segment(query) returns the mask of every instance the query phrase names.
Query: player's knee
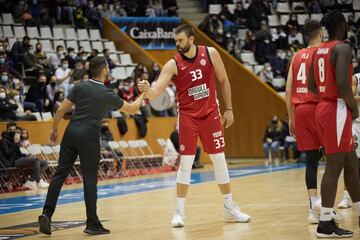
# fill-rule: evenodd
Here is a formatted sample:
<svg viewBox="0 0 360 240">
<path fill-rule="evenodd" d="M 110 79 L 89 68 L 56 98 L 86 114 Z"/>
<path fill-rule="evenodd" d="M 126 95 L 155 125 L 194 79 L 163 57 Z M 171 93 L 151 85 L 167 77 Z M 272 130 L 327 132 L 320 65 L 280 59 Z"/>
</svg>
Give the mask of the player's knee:
<svg viewBox="0 0 360 240">
<path fill-rule="evenodd" d="M 224 184 L 229 183 L 230 179 L 229 180 L 229 175 L 226 161 L 224 152 L 220 153 L 214 154 L 211 154 L 209 155 L 211 160 L 212 160 L 214 167 L 215 178 L 217 183 L 220 184 Z"/>
<path fill-rule="evenodd" d="M 184 156 L 183 154 L 180 159 L 180 164 L 177 175 L 177 182 L 182 184 L 186 184 L 189 185 L 190 183 L 191 177 L 191 173 L 192 167 L 194 160 L 195 155 L 188 155 Z"/>
</svg>

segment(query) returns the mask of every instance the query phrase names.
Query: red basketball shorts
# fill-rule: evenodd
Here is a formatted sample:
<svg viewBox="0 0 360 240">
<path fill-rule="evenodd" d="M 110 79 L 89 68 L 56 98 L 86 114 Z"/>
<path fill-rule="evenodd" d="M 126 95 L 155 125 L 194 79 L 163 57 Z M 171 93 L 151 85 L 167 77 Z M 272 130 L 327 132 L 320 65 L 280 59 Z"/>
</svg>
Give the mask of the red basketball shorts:
<svg viewBox="0 0 360 240">
<path fill-rule="evenodd" d="M 315 112 L 317 104 L 310 103 L 308 104 L 301 104 L 296 106 L 294 112 L 295 132 L 298 149 L 301 151 L 315 150 L 319 149 L 321 145 L 319 138 L 319 133 L 315 121 Z"/>
<path fill-rule="evenodd" d="M 342 99 L 338 99 L 337 102 L 324 101 L 319 103 L 316 109 L 315 117 L 319 132 L 320 138 L 321 143 L 325 150 L 325 154 L 333 154 L 343 152 L 350 152 L 354 150 L 354 143 L 352 133 L 352 118 L 351 111 L 347 107 L 345 103 Z"/>
<path fill-rule="evenodd" d="M 225 143 L 222 125 L 220 119 L 220 114 L 217 109 L 204 118 L 195 118 L 191 116 L 179 112 L 179 153 L 182 155 L 195 155 L 198 137 L 200 138 L 204 151 L 210 154 L 220 153 L 224 151 Z"/>
</svg>

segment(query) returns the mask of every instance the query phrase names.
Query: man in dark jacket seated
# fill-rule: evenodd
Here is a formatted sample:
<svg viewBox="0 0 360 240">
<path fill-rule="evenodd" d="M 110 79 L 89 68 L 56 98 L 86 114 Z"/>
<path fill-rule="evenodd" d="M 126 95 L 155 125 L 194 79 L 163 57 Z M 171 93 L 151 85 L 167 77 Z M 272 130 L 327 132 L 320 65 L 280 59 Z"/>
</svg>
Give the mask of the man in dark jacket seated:
<svg viewBox="0 0 360 240">
<path fill-rule="evenodd" d="M 31 189 L 42 188 L 47 188 L 49 184 L 41 179 L 41 172 L 47 168 L 47 162 L 21 153 L 19 145 L 20 137 L 20 132 L 13 132 L 5 131 L 1 134 L 2 138 L 0 141 L 0 151 L 4 158 L 3 163 L 5 167 L 30 168 L 32 168 L 33 173 L 33 177 L 35 182 L 28 180 L 24 186 Z"/>
</svg>

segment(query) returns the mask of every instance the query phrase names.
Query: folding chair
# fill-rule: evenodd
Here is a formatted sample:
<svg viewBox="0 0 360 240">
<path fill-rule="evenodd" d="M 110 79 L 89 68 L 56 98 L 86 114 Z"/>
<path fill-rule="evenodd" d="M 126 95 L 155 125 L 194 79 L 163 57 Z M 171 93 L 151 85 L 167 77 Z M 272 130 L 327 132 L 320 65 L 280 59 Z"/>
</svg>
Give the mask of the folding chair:
<svg viewBox="0 0 360 240">
<path fill-rule="evenodd" d="M 113 152 L 109 145 L 107 141 L 101 141 L 101 145 L 102 149 L 105 148 L 106 150 L 110 149 L 111 155 L 111 156 L 104 155 L 102 151 L 101 154 L 101 156 L 99 168 L 100 174 L 104 179 L 105 180 L 107 180 L 110 175 L 114 178 L 115 177 L 117 161 L 117 157 L 116 153 Z M 106 167 L 105 168 L 106 171 L 103 171 L 102 167 Z"/>
<path fill-rule="evenodd" d="M 19 187 L 21 187 L 21 183 L 20 179 L 22 174 L 22 170 L 15 167 L 5 167 L 5 166 L 1 160 L 0 163 L 0 180 L 3 182 L 1 183 L 2 187 L 0 187 L 4 190 L 6 189 L 10 191 Z"/>
<path fill-rule="evenodd" d="M 42 160 L 46 160 L 48 165 L 48 169 L 50 173 L 47 177 L 47 181 L 48 179 L 49 181 L 54 174 L 58 165 L 58 161 L 57 160 L 56 155 L 53 150 L 50 146 L 41 146 Z"/>
<path fill-rule="evenodd" d="M 121 140 L 117 143 L 119 143 L 119 147 L 123 155 L 123 159 L 127 160 L 126 161 L 126 168 L 131 170 L 135 170 L 139 168 L 143 168 L 145 169 L 141 161 L 138 157 L 136 153 L 134 155 L 134 153 L 128 143 L 129 142 L 123 141 L 125 140 Z M 131 171 L 129 173 L 131 176 Z M 124 174 L 127 175 L 127 174 L 128 173 Z"/>
</svg>

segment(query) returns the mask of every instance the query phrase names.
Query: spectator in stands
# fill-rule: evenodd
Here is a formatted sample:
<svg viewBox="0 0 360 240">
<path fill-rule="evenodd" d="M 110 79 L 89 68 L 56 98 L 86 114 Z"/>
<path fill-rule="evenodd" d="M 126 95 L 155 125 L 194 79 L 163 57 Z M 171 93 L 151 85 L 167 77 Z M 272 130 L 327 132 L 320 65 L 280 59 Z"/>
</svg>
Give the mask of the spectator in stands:
<svg viewBox="0 0 360 240">
<path fill-rule="evenodd" d="M 14 132 L 15 134 L 17 127 L 17 126 L 16 122 L 12 121 L 8 121 L 10 122 L 7 122 L 6 127 L 6 131 L 10 132 Z"/>
<path fill-rule="evenodd" d="M 77 60 L 79 60 L 86 61 L 88 57 L 86 52 L 85 52 L 84 48 L 80 46 L 78 52 L 76 59 Z"/>
<path fill-rule="evenodd" d="M 211 14 L 209 19 L 206 19 L 207 23 L 206 21 L 203 26 L 200 27 L 205 31 L 206 35 L 207 34 L 214 40 L 221 45 L 223 41 L 223 35 L 224 33 L 223 24 L 220 20 L 217 15 L 213 14 Z"/>
<path fill-rule="evenodd" d="M 133 80 L 141 78 L 141 76 L 145 73 L 147 73 L 147 70 L 145 66 L 141 64 L 138 64 L 134 70 L 132 74 L 132 78 Z"/>
<path fill-rule="evenodd" d="M 6 82 L 6 83 L 10 80 L 8 79 L 17 78 L 21 80 L 22 80 L 22 77 L 20 73 L 11 65 L 6 53 L 4 52 L 0 52 L 0 74 L 8 76 L 8 77 L 0 79 L 3 81 L 1 81 L 2 83 Z"/>
<path fill-rule="evenodd" d="M 55 77 L 54 75 L 50 77 L 49 83 L 46 87 L 46 91 L 47 95 L 48 98 L 50 103 L 49 104 L 49 108 L 52 109 L 55 103 L 56 84 L 56 75 Z"/>
<path fill-rule="evenodd" d="M 70 47 L 68 48 L 67 49 L 67 56 L 66 54 L 65 58 L 68 62 L 69 66 L 70 69 L 74 68 L 75 61 L 76 57 L 75 49 L 71 47 Z"/>
<path fill-rule="evenodd" d="M 75 68 L 72 72 L 71 77 L 71 82 L 74 84 L 76 84 L 82 81 L 84 76 L 87 72 L 84 68 L 84 62 L 80 59 L 75 62 Z"/>
<path fill-rule="evenodd" d="M 24 102 L 24 108 L 29 110 L 33 112 L 44 112 L 45 108 L 49 106 L 50 102 L 47 94 L 46 81 L 46 76 L 44 73 L 40 73 L 38 78 L 38 82 L 32 85 L 31 86 L 28 91 Z"/>
<path fill-rule="evenodd" d="M 174 146 L 177 152 L 179 153 L 179 137 L 178 128 L 178 124 L 175 124 L 175 127 L 173 132 L 171 133 L 170 138 L 170 139 Z M 203 168 L 203 166 L 200 162 L 200 156 L 201 150 L 199 146 L 196 146 L 196 150 L 195 159 L 192 168 L 195 169 L 199 168 Z"/>
<path fill-rule="evenodd" d="M 84 15 L 88 20 L 90 24 L 94 27 L 99 28 L 97 29 L 102 29 L 102 25 L 101 14 L 98 8 L 96 8 L 93 1 L 89 1 L 87 6 L 85 7 L 84 11 Z"/>
<path fill-rule="evenodd" d="M 270 36 L 265 36 L 264 38 L 260 39 L 257 40 L 256 46 L 255 57 L 256 61 L 260 64 L 263 64 L 270 61 L 275 55 L 275 47 L 273 43 L 271 42 L 271 38 L 268 37 Z"/>
<path fill-rule="evenodd" d="M 260 24 L 262 20 L 267 20 L 267 16 L 272 14 L 271 13 L 270 6 L 268 1 L 264 0 L 253 0 L 249 6 L 248 11 L 248 15 L 247 23 L 248 21 L 248 26 L 252 31 L 259 30 L 260 28 Z"/>
<path fill-rule="evenodd" d="M 300 45 L 303 45 L 303 35 L 299 32 L 297 27 L 289 27 L 288 30 L 289 28 L 288 43 L 289 45 L 293 45 L 296 40 Z"/>
<path fill-rule="evenodd" d="M 11 51 L 11 55 L 13 59 L 16 66 L 22 62 L 23 61 L 23 57 L 25 54 L 27 50 L 30 45 L 30 39 L 28 36 L 24 36 L 22 41 L 16 41 L 12 47 Z"/>
<path fill-rule="evenodd" d="M 28 8 L 28 4 L 23 0 L 21 0 L 14 6 L 13 11 L 13 15 L 16 22 L 21 22 L 26 24 L 27 25 L 34 25 L 35 23 L 35 22 L 30 13 Z"/>
<path fill-rule="evenodd" d="M 151 17 L 158 17 L 165 16 L 166 14 L 162 6 L 161 0 L 155 0 L 151 1 L 146 11 L 146 16 Z"/>
<path fill-rule="evenodd" d="M 283 50 L 279 49 L 278 51 L 277 49 L 277 53 L 276 57 L 273 58 L 270 63 L 274 77 L 286 78 L 287 74 L 288 61 L 286 58 L 286 52 Z"/>
<path fill-rule="evenodd" d="M 227 51 L 228 52 L 232 55 L 235 55 L 235 44 L 236 44 L 235 40 L 231 34 L 232 33 L 227 32 L 225 35 L 224 41 L 223 45 Z"/>
<path fill-rule="evenodd" d="M 125 80 L 120 82 L 119 84 L 118 91 L 119 89 L 118 93 L 121 98 L 130 103 L 132 103 L 135 99 L 136 96 L 134 88 L 131 86 L 130 85 L 130 79 L 132 78 L 129 78 Z"/>
<path fill-rule="evenodd" d="M 19 145 L 20 139 L 20 133 L 14 132 L 8 132 L 6 131 L 1 134 L 2 138 L 0 141 L 0 150 L 2 154 L 6 160 L 3 164 L 7 167 L 28 168 L 32 169 L 33 174 L 32 178 L 36 181 L 34 182 L 29 181 L 24 185 L 31 189 L 42 188 L 46 188 L 50 185 L 41 179 L 41 174 L 47 167 L 47 162 L 43 160 L 40 160 L 34 157 L 27 156 L 21 153 Z"/>
<path fill-rule="evenodd" d="M 152 65 L 151 71 L 149 75 L 149 82 L 150 84 L 159 76 L 160 72 L 160 68 L 158 64 L 159 63 L 154 62 Z"/>
<path fill-rule="evenodd" d="M 91 59 L 97 56 L 98 56 L 98 50 L 96 49 L 92 49 L 92 50 L 90 54 L 87 58 L 86 61 L 89 61 L 87 62 L 91 61 Z"/>
<path fill-rule="evenodd" d="M 311 14 L 317 14 L 321 13 L 321 8 L 319 3 L 318 0 L 313 0 L 309 1 L 307 5 L 308 11 Z"/>
<path fill-rule="evenodd" d="M 288 22 L 286 24 L 286 30 L 288 34 L 294 29 L 294 28 L 299 29 L 299 27 L 297 19 L 297 15 L 294 13 L 292 14 L 290 14 Z"/>
<path fill-rule="evenodd" d="M 78 6 L 75 11 L 74 17 L 74 21 L 75 27 L 80 28 L 89 28 L 90 26 L 89 20 L 87 18 L 84 13 L 83 9 L 79 6 Z"/>
<path fill-rule="evenodd" d="M 263 68 L 261 72 L 257 74 L 261 80 L 267 84 L 271 87 L 273 88 L 273 83 L 272 85 L 273 79 L 273 74 L 272 69 L 270 63 L 265 63 Z"/>
<path fill-rule="evenodd" d="M 63 0 L 59 0 L 58 2 L 57 0 L 57 7 L 56 11 L 57 11 L 56 17 L 57 15 L 57 20 L 58 22 L 62 22 L 62 19 L 65 19 L 64 23 L 73 24 L 74 24 L 74 10 L 75 6 L 74 2 L 76 1 Z"/>
<path fill-rule="evenodd" d="M 354 17 L 353 15 L 349 15 L 348 18 L 347 25 L 348 23 L 348 30 L 354 33 L 356 33 L 357 29 L 357 25 L 355 21 L 354 22 Z"/>
<path fill-rule="evenodd" d="M 109 4 L 105 3 L 103 4 L 103 8 L 102 15 L 100 16 L 107 18 L 117 17 L 117 13 L 115 9 L 114 10 L 114 6 L 113 4 Z"/>
<path fill-rule="evenodd" d="M 38 62 L 38 66 L 40 67 L 40 71 L 43 71 L 48 79 L 49 77 L 50 79 L 52 72 L 52 68 L 47 59 L 45 52 L 42 52 L 41 54 L 37 56 Z"/>
<path fill-rule="evenodd" d="M 49 63 L 50 63 L 53 69 L 57 69 L 60 65 L 61 63 L 61 59 L 63 59 L 64 55 L 64 47 L 60 45 L 56 46 L 56 54 L 51 55 L 49 59 Z"/>
<path fill-rule="evenodd" d="M 57 110 L 63 101 L 64 101 L 65 97 L 64 93 L 60 88 L 56 93 L 54 99 L 55 103 L 53 109 L 53 113 L 56 113 Z M 66 113 L 64 117 L 64 119 L 69 119 L 71 117 L 72 111 L 69 111 L 71 112 Z"/>
<path fill-rule="evenodd" d="M 104 56 L 106 59 L 109 66 L 109 68 L 110 70 L 116 67 L 117 66 L 110 57 L 110 50 L 105 48 L 103 51 Z"/>
<path fill-rule="evenodd" d="M 37 44 L 36 42 L 34 55 L 39 59 L 39 57 L 45 55 L 45 52 L 42 51 L 42 45 L 39 41 Z"/>
<path fill-rule="evenodd" d="M 251 30 L 247 30 L 246 33 L 244 44 L 242 47 L 242 50 L 251 51 L 251 52 L 255 52 L 256 43 L 255 38 L 256 40 L 255 36 Z"/>
<path fill-rule="evenodd" d="M 70 83 L 71 71 L 69 68 L 68 60 L 66 59 L 62 59 L 61 62 L 61 67 L 58 67 L 55 72 L 56 79 L 57 83 L 57 89 L 62 88 L 64 91 L 65 96 L 67 96 L 68 92 L 69 84 Z"/>
<path fill-rule="evenodd" d="M 360 56 L 357 56 L 356 61 L 357 61 L 357 65 L 353 70 L 353 74 L 358 73 L 360 73 Z"/>
<path fill-rule="evenodd" d="M 20 147 L 29 148 L 31 146 L 31 142 L 29 141 L 29 137 L 27 129 L 23 129 L 25 128 L 21 129 L 20 141 L 19 143 Z"/>
<path fill-rule="evenodd" d="M 13 121 L 17 120 L 16 114 L 15 111 L 18 107 L 17 105 L 9 102 L 7 98 L 7 94 L 5 89 L 4 87 L 0 87 L 0 119 L 1 121 L 6 120 L 13 120 Z"/>
<path fill-rule="evenodd" d="M 260 30 L 255 33 L 256 39 L 258 41 L 264 39 L 270 39 L 270 40 L 272 39 L 272 35 L 270 31 L 270 29 L 266 21 L 262 19 L 261 24 Z"/>
<path fill-rule="evenodd" d="M 43 6 L 43 2 L 41 1 L 35 0 L 31 0 L 28 6 L 28 10 L 31 15 L 32 18 L 38 28 L 43 24 L 44 25 L 48 25 L 51 27 L 53 27 L 53 22 L 52 20 L 48 18 L 48 10 Z"/>
<path fill-rule="evenodd" d="M 122 6 L 120 1 L 116 1 L 114 4 L 114 8 L 116 12 L 116 15 L 120 17 L 126 17 L 127 15 L 125 8 Z"/>
<path fill-rule="evenodd" d="M 25 74 L 28 76 L 37 76 L 41 67 L 38 62 L 38 60 L 34 53 L 34 48 L 33 46 L 29 46 L 27 49 L 27 50 L 23 57 L 23 63 L 25 71 Z"/>
<path fill-rule="evenodd" d="M 269 154 L 271 151 L 271 157 L 275 159 L 275 163 L 279 163 L 280 162 L 280 158 L 279 147 L 281 146 L 283 139 L 282 130 L 283 132 L 283 127 L 277 116 L 273 116 L 271 120 L 271 121 L 270 125 L 266 128 L 263 140 L 263 148 L 265 156 L 265 165 L 269 165 Z"/>
<path fill-rule="evenodd" d="M 237 1 L 236 4 L 236 9 L 234 11 L 234 19 L 237 24 L 238 28 L 247 28 L 247 19 L 248 17 L 247 12 L 243 7 L 243 5 L 241 1 Z"/>
<path fill-rule="evenodd" d="M 163 9 L 167 12 L 167 16 L 171 17 L 175 16 L 179 16 L 178 15 L 177 11 L 178 7 L 176 0 L 169 0 L 165 1 L 162 1 Z"/>
<path fill-rule="evenodd" d="M 277 26 L 277 30 L 276 34 L 272 34 L 273 38 L 273 41 L 275 41 L 276 47 L 276 49 L 288 49 L 288 37 L 282 26 L 278 27 Z"/>
<path fill-rule="evenodd" d="M 219 14 L 220 16 L 224 16 L 227 20 L 234 21 L 235 21 L 234 16 L 234 14 L 230 12 L 228 8 L 228 4 L 226 3 L 222 5 L 222 9 L 220 13 Z"/>
</svg>

